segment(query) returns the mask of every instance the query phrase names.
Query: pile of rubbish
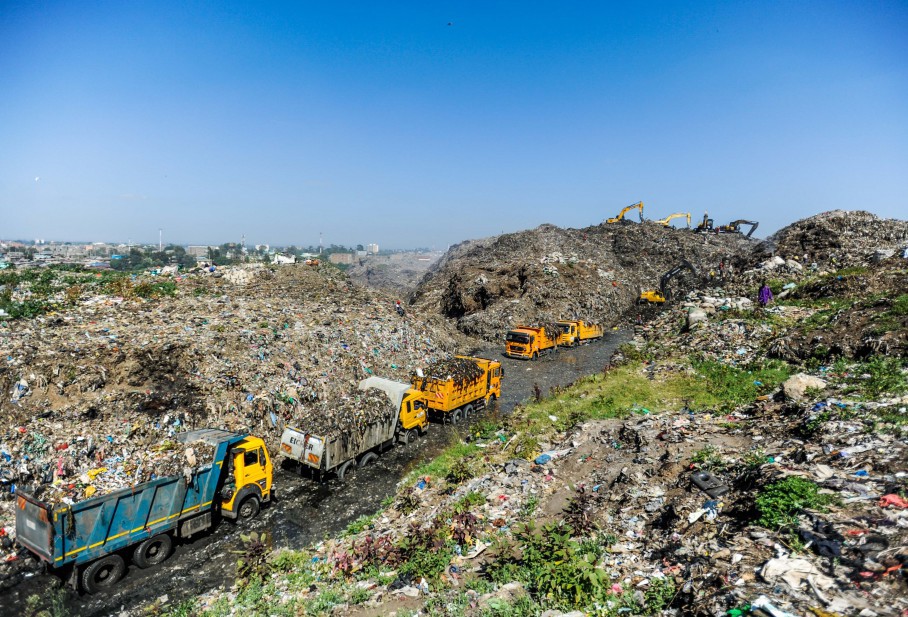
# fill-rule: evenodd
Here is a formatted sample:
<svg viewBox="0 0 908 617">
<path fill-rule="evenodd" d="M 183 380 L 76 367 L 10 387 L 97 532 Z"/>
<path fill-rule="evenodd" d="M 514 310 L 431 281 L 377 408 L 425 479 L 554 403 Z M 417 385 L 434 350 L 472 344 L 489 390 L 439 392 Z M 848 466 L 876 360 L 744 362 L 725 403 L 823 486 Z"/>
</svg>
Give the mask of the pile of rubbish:
<svg viewBox="0 0 908 617">
<path fill-rule="evenodd" d="M 460 357 L 438 360 L 431 364 L 423 371 L 423 375 L 428 379 L 443 381 L 451 379 L 457 388 L 461 388 L 465 385 L 473 382 L 482 377 L 483 372 L 477 363 L 467 358 Z M 413 377 L 422 378 L 416 372 Z"/>
<path fill-rule="evenodd" d="M 614 325 L 623 312 L 637 300 L 641 289 L 656 289 L 661 275 L 685 259 L 704 273 L 717 272 L 721 263 L 731 264 L 742 255 L 748 255 L 757 244 L 741 234 L 699 234 L 687 229 L 666 228 L 656 223 L 618 225 L 599 225 L 581 229 L 563 229 L 550 225 L 456 245 L 433 267 L 410 297 L 410 304 L 424 314 L 440 315 L 452 320 L 463 333 L 491 341 L 500 341 L 508 330 L 519 325 L 559 319 L 581 319 L 609 326 Z"/>
<path fill-rule="evenodd" d="M 404 381 L 416 370 L 468 346 L 463 337 L 440 320 L 420 320 L 396 314 L 393 298 L 383 292 L 359 287 L 334 268 L 289 265 L 278 268 L 222 268 L 172 276 L 147 277 L 152 285 L 168 280 L 176 291 L 161 297 L 118 296 L 92 289 L 75 290 L 72 304 L 41 316 L 0 322 L 0 516 L 0 526 L 7 538 L 14 535 L 14 492 L 18 486 L 44 486 L 48 500 L 83 499 L 94 487 L 95 494 L 148 479 L 151 473 L 186 467 L 183 450 L 159 449 L 179 432 L 210 426 L 260 435 L 275 453 L 285 424 L 308 421 L 341 432 L 392 412 L 386 396 L 358 393 L 355 387 L 371 374 Z M 124 291 L 146 283 L 146 274 L 120 285 Z M 9 556 L 0 546 L 0 563 Z"/>
<path fill-rule="evenodd" d="M 901 254 L 908 248 L 908 221 L 893 219 L 882 219 L 869 212 L 835 210 L 822 213 L 796 222 L 773 234 L 758 250 L 796 258 L 804 265 L 815 263 L 822 267 L 832 267 L 839 268 L 876 261 Z"/>
<path fill-rule="evenodd" d="M 391 419 L 398 413 L 389 402 L 388 396 L 382 392 L 372 389 L 353 395 L 339 397 L 335 399 L 320 401 L 302 406 L 289 423 L 300 430 L 325 437 L 335 437 L 343 435 L 354 437 L 362 435 L 368 426 Z"/>
<path fill-rule="evenodd" d="M 419 252 L 403 251 L 389 254 L 372 254 L 357 258 L 354 262 L 346 271 L 351 280 L 362 285 L 387 291 L 404 297 L 413 290 L 432 265 L 441 257 L 439 252 Z"/>
</svg>

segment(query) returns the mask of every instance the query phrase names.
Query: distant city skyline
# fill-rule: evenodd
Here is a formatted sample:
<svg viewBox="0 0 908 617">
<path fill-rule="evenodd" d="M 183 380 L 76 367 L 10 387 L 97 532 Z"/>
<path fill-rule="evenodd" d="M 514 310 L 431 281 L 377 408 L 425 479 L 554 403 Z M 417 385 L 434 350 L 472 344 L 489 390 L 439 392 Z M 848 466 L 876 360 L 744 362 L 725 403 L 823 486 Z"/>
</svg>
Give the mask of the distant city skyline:
<svg viewBox="0 0 908 617">
<path fill-rule="evenodd" d="M 650 220 L 688 211 L 696 222 L 706 210 L 719 224 L 742 218 L 759 221 L 761 238 L 796 220 L 830 209 L 865 209 L 883 217 L 904 217 L 908 209 L 908 8 L 905 2 L 755 3 L 751 2 L 540 4 L 387 3 L 192 4 L 164 0 L 154 3 L 7 3 L 0 18 L 0 237 L 67 239 L 74 237 L 154 244 L 162 227 L 165 242 L 219 244 L 230 241 L 301 245 L 377 243 L 383 247 L 439 246 L 550 224 L 575 228 L 595 225 L 641 199 Z"/>
</svg>

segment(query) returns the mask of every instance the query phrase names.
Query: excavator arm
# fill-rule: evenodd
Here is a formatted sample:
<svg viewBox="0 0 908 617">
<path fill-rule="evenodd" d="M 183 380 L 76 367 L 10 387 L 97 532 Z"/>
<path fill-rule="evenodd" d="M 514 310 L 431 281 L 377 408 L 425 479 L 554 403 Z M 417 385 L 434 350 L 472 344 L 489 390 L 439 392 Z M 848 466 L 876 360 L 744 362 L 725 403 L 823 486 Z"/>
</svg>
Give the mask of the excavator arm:
<svg viewBox="0 0 908 617">
<path fill-rule="evenodd" d="M 682 260 L 682 262 L 664 274 L 662 276 L 660 280 L 660 291 L 662 295 L 666 300 L 670 300 L 671 296 L 670 290 L 667 287 L 669 281 L 680 273 L 686 269 L 691 271 L 694 275 L 698 275 L 696 269 L 686 260 Z"/>
<path fill-rule="evenodd" d="M 643 203 L 644 202 L 640 201 L 621 210 L 621 212 L 615 217 L 610 218 L 605 221 L 610 224 L 621 222 L 626 214 L 630 211 L 634 209 L 639 209 L 639 214 L 641 222 L 644 220 L 642 215 L 643 209 Z"/>
<path fill-rule="evenodd" d="M 749 225 L 750 229 L 746 235 L 746 237 L 750 238 L 757 228 L 759 223 L 755 221 L 741 220 L 736 220 L 731 223 L 730 226 L 733 227 L 736 232 L 742 233 L 740 229 L 740 225 Z"/>
<path fill-rule="evenodd" d="M 687 222 L 687 226 L 689 229 L 691 222 L 691 213 L 686 213 L 680 212 L 678 213 L 674 213 L 663 219 L 656 220 L 656 222 L 664 226 L 669 226 L 670 221 L 677 218 L 681 218 L 686 217 Z"/>
</svg>

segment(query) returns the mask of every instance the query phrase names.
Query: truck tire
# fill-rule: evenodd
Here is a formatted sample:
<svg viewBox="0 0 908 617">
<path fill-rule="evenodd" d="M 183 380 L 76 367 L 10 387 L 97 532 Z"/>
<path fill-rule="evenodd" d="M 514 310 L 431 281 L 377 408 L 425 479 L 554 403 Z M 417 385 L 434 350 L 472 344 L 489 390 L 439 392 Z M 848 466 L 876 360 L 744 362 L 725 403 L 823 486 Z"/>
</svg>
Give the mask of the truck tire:
<svg viewBox="0 0 908 617">
<path fill-rule="evenodd" d="M 452 412 L 450 416 L 450 420 L 452 424 L 456 425 L 460 423 L 462 419 L 462 413 L 461 409 L 457 409 Z"/>
<path fill-rule="evenodd" d="M 474 408 L 472 404 L 470 404 L 464 407 L 464 418 L 466 419 L 471 417 L 474 413 Z"/>
<path fill-rule="evenodd" d="M 538 352 L 534 352 L 532 355 L 531 360 L 535 361 L 539 359 L 539 354 Z"/>
<path fill-rule="evenodd" d="M 240 505 L 237 511 L 237 521 L 248 521 L 254 518 L 258 513 L 260 509 L 260 499 L 255 495 L 247 496 Z"/>
<path fill-rule="evenodd" d="M 82 586 L 88 593 L 92 594 L 111 589 L 122 576 L 125 572 L 125 562 L 119 555 L 111 554 L 97 560 L 88 565 L 83 572 L 81 578 Z"/>
<path fill-rule="evenodd" d="M 139 567 L 144 569 L 162 562 L 169 556 L 172 544 L 171 537 L 167 534 L 159 534 L 159 535 L 146 539 L 137 546 L 133 554 L 133 562 Z"/>
<path fill-rule="evenodd" d="M 411 429 L 404 432 L 401 437 L 402 444 L 408 445 L 414 443 L 418 437 L 418 433 L 417 429 Z"/>
<path fill-rule="evenodd" d="M 358 465 L 360 468 L 365 467 L 373 462 L 378 459 L 378 455 L 373 452 L 367 452 L 362 455 L 359 461 Z"/>
<path fill-rule="evenodd" d="M 351 470 L 351 469 L 355 468 L 356 464 L 355 460 L 351 459 L 352 460 L 347 461 L 340 466 L 336 472 L 338 480 L 342 482 L 345 482 Z"/>
</svg>

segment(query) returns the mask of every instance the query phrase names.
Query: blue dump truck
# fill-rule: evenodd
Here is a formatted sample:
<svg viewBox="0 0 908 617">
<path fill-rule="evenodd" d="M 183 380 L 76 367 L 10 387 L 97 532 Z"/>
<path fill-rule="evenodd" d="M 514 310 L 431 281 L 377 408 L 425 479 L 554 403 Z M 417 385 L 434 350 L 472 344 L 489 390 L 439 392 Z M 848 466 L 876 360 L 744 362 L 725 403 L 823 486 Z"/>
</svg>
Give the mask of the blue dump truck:
<svg viewBox="0 0 908 617">
<path fill-rule="evenodd" d="M 257 514 L 261 503 L 270 501 L 272 484 L 272 464 L 264 442 L 257 437 L 215 429 L 202 429 L 179 434 L 178 441 L 190 448 L 194 443 L 200 452 L 213 452 L 211 461 L 199 460 L 197 466 L 182 473 L 156 479 L 68 505 L 48 505 L 25 490 L 17 492 L 16 529 L 18 542 L 71 582 L 90 593 L 111 589 L 124 574 L 129 559 L 139 567 L 145 568 L 162 562 L 169 556 L 174 538 L 186 538 L 212 526 L 215 514 L 236 520 L 251 519 Z"/>
</svg>

